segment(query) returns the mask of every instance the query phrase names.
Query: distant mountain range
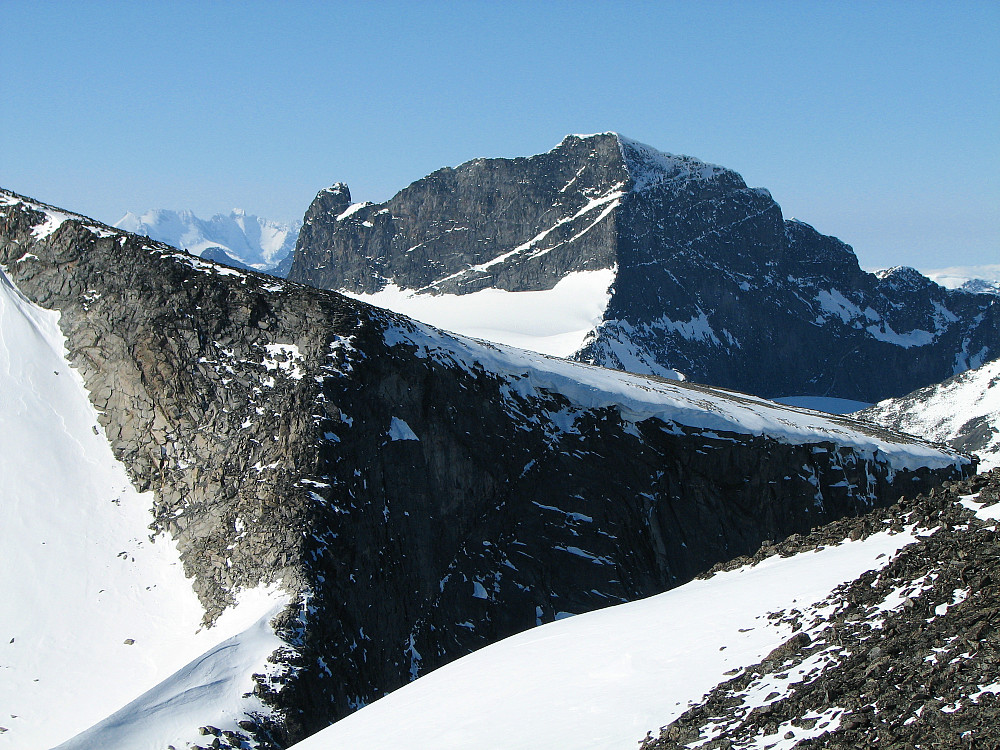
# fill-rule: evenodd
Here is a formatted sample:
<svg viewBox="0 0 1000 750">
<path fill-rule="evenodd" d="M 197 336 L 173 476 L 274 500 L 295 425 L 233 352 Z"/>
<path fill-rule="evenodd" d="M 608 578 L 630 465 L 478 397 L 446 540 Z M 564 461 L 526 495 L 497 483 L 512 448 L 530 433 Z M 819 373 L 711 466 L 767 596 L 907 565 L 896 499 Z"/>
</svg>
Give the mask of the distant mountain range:
<svg viewBox="0 0 1000 750">
<path fill-rule="evenodd" d="M 960 266 L 944 268 L 932 269 L 922 271 L 928 278 L 949 289 L 956 289 L 976 293 L 985 293 L 1000 295 L 1000 264 L 974 266 Z"/>
<path fill-rule="evenodd" d="M 452 330 L 529 347 L 612 368 L 733 388 L 771 398 L 819 396 L 873 403 L 944 379 L 1000 355 L 1000 298 L 945 289 L 909 267 L 872 274 L 861 270 L 851 247 L 798 221 L 787 221 L 766 189 L 748 187 L 736 172 L 689 157 L 670 155 L 610 132 L 588 136 L 568 136 L 550 152 L 518 159 L 478 159 L 419 178 L 384 204 L 352 203 L 348 188 L 340 183 L 319 193 L 306 213 L 289 278 L 388 306 Z"/>
<path fill-rule="evenodd" d="M 262 218 L 235 208 L 229 215 L 217 214 L 206 220 L 198 217 L 190 211 L 155 209 L 141 214 L 128 213 L 113 226 L 136 234 L 143 235 L 185 250 L 202 257 L 239 268 L 250 268 L 280 276 L 287 274 L 301 222 L 283 223 Z"/>
</svg>

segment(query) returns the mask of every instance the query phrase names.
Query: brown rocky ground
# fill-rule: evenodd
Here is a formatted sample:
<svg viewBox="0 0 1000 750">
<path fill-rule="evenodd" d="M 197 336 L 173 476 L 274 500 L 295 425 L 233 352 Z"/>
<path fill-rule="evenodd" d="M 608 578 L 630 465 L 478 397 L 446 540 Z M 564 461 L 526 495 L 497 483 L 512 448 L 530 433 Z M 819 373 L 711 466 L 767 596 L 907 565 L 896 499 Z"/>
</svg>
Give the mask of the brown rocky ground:
<svg viewBox="0 0 1000 750">
<path fill-rule="evenodd" d="M 776 545 L 764 545 L 752 559 L 741 558 L 712 570 L 730 569 L 777 553 L 785 556 L 870 535 L 887 527 L 899 531 L 912 525 L 919 541 L 904 547 L 888 565 L 839 588 L 822 606 L 823 612 L 794 610 L 772 613 L 771 618 L 787 621 L 797 633 L 761 662 L 732 676 L 654 737 L 642 741 L 642 750 L 670 750 L 696 747 L 711 750 L 810 748 L 994 748 L 1000 745 L 1000 549 L 996 521 L 976 517 L 971 499 L 986 508 L 1000 502 L 1000 469 L 953 483 L 857 518 L 841 520 Z"/>
</svg>

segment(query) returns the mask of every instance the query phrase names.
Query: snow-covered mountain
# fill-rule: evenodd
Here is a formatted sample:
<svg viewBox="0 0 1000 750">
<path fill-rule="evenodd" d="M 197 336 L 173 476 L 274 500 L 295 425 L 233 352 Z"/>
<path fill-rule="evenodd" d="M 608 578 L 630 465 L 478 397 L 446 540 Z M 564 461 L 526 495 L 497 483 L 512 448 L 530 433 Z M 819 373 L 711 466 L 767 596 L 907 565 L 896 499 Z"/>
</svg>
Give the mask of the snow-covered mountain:
<svg viewBox="0 0 1000 750">
<path fill-rule="evenodd" d="M 632 372 L 693 380 L 770 397 L 832 397 L 870 403 L 941 380 L 1000 355 L 1000 303 L 995 296 L 949 292 L 908 267 L 871 275 L 860 268 L 851 248 L 799 221 L 787 221 L 766 189 L 748 187 L 736 172 L 689 157 L 667 154 L 611 132 L 587 136 L 569 136 L 548 153 L 518 159 L 477 159 L 418 179 L 384 204 L 352 203 L 348 187 L 339 183 L 320 192 L 306 213 L 289 278 L 338 291 L 402 311 L 444 328 Z"/>
<path fill-rule="evenodd" d="M 866 516 L 840 522 L 759 552 L 753 559 L 736 561 L 715 574 L 657 596 L 548 624 L 489 646 L 421 678 L 295 746 L 293 750 L 358 750 L 381 746 L 429 750 L 476 748 L 484 750 L 607 750 L 633 747 L 647 736 L 642 750 L 677 750 L 684 748 L 787 750 L 797 746 L 844 748 L 993 746 L 1000 719 L 1000 638 L 994 622 L 1000 565 L 997 560 L 1000 471 Z"/>
<path fill-rule="evenodd" d="M 960 266 L 925 270 L 923 272 L 928 278 L 949 289 L 958 289 L 974 293 L 988 293 L 1000 296 L 1000 264 L 974 266 Z"/>
<path fill-rule="evenodd" d="M 920 389 L 900 398 L 883 401 L 856 415 L 890 428 L 951 445 L 960 450 L 979 455 L 983 470 L 1000 466 L 1000 360 L 993 360 L 976 369 L 964 372 L 941 383 Z"/>
<path fill-rule="evenodd" d="M 249 214 L 240 209 L 234 209 L 229 215 L 217 214 L 206 220 L 198 217 L 191 212 L 154 209 L 141 214 L 128 213 L 113 226 L 136 234 L 143 235 L 206 258 L 238 267 L 246 267 L 273 273 L 293 252 L 301 222 L 285 223 L 277 222 Z"/>
<path fill-rule="evenodd" d="M 844 418 L 796 409 L 735 392 L 627 374 L 455 336 L 340 295 L 220 265 L 5 191 L 0 191 L 0 265 L 8 282 L 0 326 L 10 382 L 0 392 L 6 436 L 55 435 L 63 451 L 93 450 L 68 465 L 103 472 L 92 490 L 41 457 L 28 441 L 0 484 L 0 506 L 36 525 L 13 542 L 24 555 L 3 583 L 14 657 L 23 637 L 34 650 L 4 661 L 4 689 L 16 696 L 48 691 L 26 707 L 37 730 L 39 706 L 49 708 L 48 731 L 71 733 L 96 720 L 65 747 L 162 748 L 167 737 L 188 738 L 205 726 L 204 745 L 273 748 L 284 747 L 431 670 L 518 631 L 676 587 L 717 563 L 780 539 L 968 474 L 971 463 L 957 452 Z M 48 376 L 62 384 L 73 367 L 81 379 L 56 405 L 79 414 L 41 425 Z M 38 598 L 51 590 L 80 605 L 80 617 L 54 599 L 37 607 L 53 621 L 30 623 Z M 19 735 L 12 720 L 0 742 L 11 748 L 37 748 L 33 734 Z M 81 581 L 65 569 L 75 548 L 82 548 Z M 117 623 L 99 619 L 129 606 L 137 609 Z M 62 668 L 61 678 L 32 668 L 39 661 Z M 176 575 L 178 561 L 202 611 Z M 59 549 L 51 564 L 44 562 L 50 538 Z M 53 637 L 34 641 L 33 626 Z"/>
</svg>

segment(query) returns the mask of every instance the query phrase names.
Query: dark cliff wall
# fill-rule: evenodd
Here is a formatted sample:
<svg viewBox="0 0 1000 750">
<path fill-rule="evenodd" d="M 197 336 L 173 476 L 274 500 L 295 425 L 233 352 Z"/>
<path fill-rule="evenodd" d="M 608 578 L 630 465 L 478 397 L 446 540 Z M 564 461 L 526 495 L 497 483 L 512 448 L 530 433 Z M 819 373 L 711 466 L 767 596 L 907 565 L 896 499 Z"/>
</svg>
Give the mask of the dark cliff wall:
<svg viewBox="0 0 1000 750">
<path fill-rule="evenodd" d="M 618 218 L 618 274 L 603 325 L 578 355 L 581 360 L 616 368 L 658 373 L 667 365 L 695 381 L 752 392 L 770 398 L 792 395 L 824 395 L 870 402 L 905 393 L 917 386 L 939 381 L 1000 353 L 1000 305 L 995 297 L 945 290 L 909 268 L 877 276 L 861 270 L 851 247 L 800 222 L 782 220 L 780 208 L 764 191 L 707 185 L 697 190 L 633 193 L 623 200 Z"/>
<path fill-rule="evenodd" d="M 0 209 L 0 265 L 34 302 L 59 311 L 71 359 L 87 383 L 105 431 L 138 486 L 155 490 L 154 529 L 176 537 L 188 575 L 212 619 L 239 588 L 279 579 L 297 597 L 279 623 L 290 649 L 276 656 L 289 671 L 257 689 L 285 718 L 266 729 L 279 745 L 300 738 L 436 666 L 539 622 L 662 591 L 725 559 L 754 551 L 760 544 L 919 490 L 969 469 L 892 471 L 886 462 L 833 444 L 791 445 L 767 438 L 699 430 L 655 419 L 629 424 L 615 408 L 584 409 L 558 393 L 517 388 L 519 376 L 491 371 L 448 350 L 450 338 L 439 333 L 435 351 L 412 344 L 422 329 L 406 319 L 329 293 L 208 264 L 157 243 L 70 218 L 48 236 L 38 236 L 48 208 L 22 202 Z"/>
<path fill-rule="evenodd" d="M 444 168 L 408 186 L 385 204 L 369 204 L 338 220 L 345 208 L 325 209 L 325 191 L 320 193 L 307 213 L 288 279 L 319 287 L 365 292 L 379 291 L 390 279 L 402 287 L 464 294 L 488 287 L 516 290 L 549 289 L 571 268 L 583 270 L 613 266 L 614 220 L 610 214 L 599 221 L 605 203 L 581 213 L 592 201 L 619 191 L 628 179 L 614 135 L 589 139 L 569 138 L 553 151 L 524 159 L 477 159 L 455 168 Z M 534 240 L 511 261 L 480 270 L 469 270 Z"/>
</svg>

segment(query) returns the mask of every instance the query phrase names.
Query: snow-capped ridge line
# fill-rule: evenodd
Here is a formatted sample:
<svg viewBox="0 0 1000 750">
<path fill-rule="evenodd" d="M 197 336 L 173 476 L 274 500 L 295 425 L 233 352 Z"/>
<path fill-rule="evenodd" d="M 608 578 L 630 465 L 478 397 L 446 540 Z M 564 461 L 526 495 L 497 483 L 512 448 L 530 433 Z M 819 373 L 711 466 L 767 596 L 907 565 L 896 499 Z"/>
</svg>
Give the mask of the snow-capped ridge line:
<svg viewBox="0 0 1000 750">
<path fill-rule="evenodd" d="M 419 355 L 447 361 L 470 372 L 476 364 L 508 378 L 512 388 L 525 395 L 556 391 L 569 399 L 576 408 L 591 409 L 616 408 L 627 421 L 635 423 L 652 418 L 693 428 L 765 436 L 793 444 L 827 442 L 849 446 L 874 459 L 880 456 L 896 469 L 914 469 L 921 466 L 937 468 L 966 465 L 971 459 L 947 447 L 886 432 L 872 424 L 776 403 L 751 395 L 689 383 L 626 373 L 451 334 L 421 323 L 392 316 L 384 334 L 389 345 L 406 344 L 415 347 Z"/>
<path fill-rule="evenodd" d="M 665 182 L 694 180 L 702 182 L 713 181 L 724 175 L 738 178 L 735 173 L 721 166 L 702 161 L 694 157 L 663 152 L 648 145 L 615 133 L 623 161 L 632 179 L 634 192 L 642 192 Z"/>
</svg>

